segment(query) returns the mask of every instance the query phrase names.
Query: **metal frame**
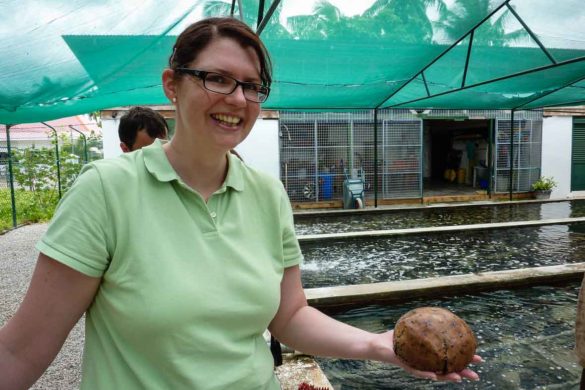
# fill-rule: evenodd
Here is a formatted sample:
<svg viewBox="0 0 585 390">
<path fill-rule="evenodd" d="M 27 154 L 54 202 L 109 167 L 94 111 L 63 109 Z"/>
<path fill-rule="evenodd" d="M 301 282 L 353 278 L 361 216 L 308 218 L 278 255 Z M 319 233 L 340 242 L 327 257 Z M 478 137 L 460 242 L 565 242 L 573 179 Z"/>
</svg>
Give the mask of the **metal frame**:
<svg viewBox="0 0 585 390">
<path fill-rule="evenodd" d="M 12 157 L 12 153 L 10 135 L 10 128 L 14 125 L 8 124 L 6 126 L 7 145 L 8 159 L 8 165 L 10 180 L 10 188 L 12 211 L 12 217 L 13 227 L 16 228 L 17 226 L 17 222 L 16 213 L 17 213 L 15 197 L 14 181 L 13 170 Z"/>
<path fill-rule="evenodd" d="M 56 155 L 57 173 L 58 187 L 58 191 L 59 199 L 63 198 L 62 197 L 61 175 L 60 162 L 59 147 L 59 143 L 58 134 L 55 128 L 45 122 L 39 122 L 41 123 L 49 128 L 53 131 L 55 138 L 55 149 Z"/>
<path fill-rule="evenodd" d="M 70 128 L 80 134 L 83 140 L 84 146 L 84 164 L 87 164 L 89 160 L 88 159 L 87 143 L 87 139 L 85 135 L 79 130 L 73 127 L 73 125 L 69 125 Z"/>
</svg>

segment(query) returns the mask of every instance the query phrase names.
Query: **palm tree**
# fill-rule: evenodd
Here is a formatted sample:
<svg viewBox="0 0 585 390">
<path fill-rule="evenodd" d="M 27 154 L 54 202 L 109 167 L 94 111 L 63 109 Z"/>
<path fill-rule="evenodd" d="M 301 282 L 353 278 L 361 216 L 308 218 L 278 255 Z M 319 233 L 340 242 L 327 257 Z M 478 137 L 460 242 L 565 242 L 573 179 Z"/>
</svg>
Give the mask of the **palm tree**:
<svg viewBox="0 0 585 390">
<path fill-rule="evenodd" d="M 238 4 L 240 2 L 236 2 L 234 17 L 242 18 L 245 23 L 255 28 L 257 24 L 259 1 L 257 0 L 242 0 L 242 10 L 239 9 Z M 213 0 L 205 3 L 203 13 L 204 17 L 211 17 L 230 16 L 231 12 L 231 1 Z M 281 7 L 277 7 L 271 17 L 263 33 L 262 34 L 268 35 L 272 38 L 290 37 L 289 32 L 280 24 L 280 15 Z M 265 15 L 268 9 L 264 9 Z"/>
<path fill-rule="evenodd" d="M 375 40 L 390 40 L 396 42 L 431 42 L 433 34 L 432 22 L 428 19 L 426 12 L 428 7 L 436 7 L 441 10 L 444 6 L 443 0 L 378 0 L 361 15 L 349 17 L 342 14 L 340 10 L 326 0 L 319 0 L 315 6 L 312 15 L 305 15 L 290 17 L 287 21 L 293 36 L 305 39 L 315 39 L 348 38 L 354 40 L 366 39 Z"/>
<path fill-rule="evenodd" d="M 445 7 L 440 11 L 440 18 L 436 25 L 446 36 L 449 40 L 456 40 L 463 36 L 475 23 L 480 21 L 492 11 L 493 7 L 490 3 L 490 0 L 455 0 L 454 6 L 449 9 Z M 528 39 L 529 35 L 522 27 L 513 31 L 506 32 L 506 28 L 514 17 L 512 13 L 506 9 L 495 14 L 477 29 L 473 39 L 474 45 L 502 47 L 500 46 L 508 46 L 513 43 Z"/>
<path fill-rule="evenodd" d="M 427 10 L 432 7 L 437 9 L 439 12 L 443 12 L 446 7 L 443 0 L 377 0 L 369 9 L 364 12 L 363 17 L 371 19 L 375 23 L 374 26 L 377 32 L 388 39 L 410 42 L 431 42 L 433 35 L 433 26 L 427 15 Z"/>
</svg>

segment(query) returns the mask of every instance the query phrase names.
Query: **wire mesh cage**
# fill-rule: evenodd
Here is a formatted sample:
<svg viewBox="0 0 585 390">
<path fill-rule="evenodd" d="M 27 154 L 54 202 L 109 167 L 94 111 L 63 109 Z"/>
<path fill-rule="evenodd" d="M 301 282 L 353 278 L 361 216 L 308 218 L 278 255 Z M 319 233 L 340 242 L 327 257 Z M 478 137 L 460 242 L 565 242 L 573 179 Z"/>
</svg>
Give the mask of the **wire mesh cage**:
<svg viewBox="0 0 585 390">
<path fill-rule="evenodd" d="M 375 126 L 373 111 L 356 111 L 348 113 L 327 113 L 283 112 L 280 116 L 280 137 L 281 177 L 290 198 L 293 202 L 323 201 L 342 198 L 343 181 L 348 178 L 362 179 L 366 198 L 373 198 L 377 183 L 384 198 L 405 198 L 421 196 L 421 163 L 422 133 L 421 120 L 404 110 L 384 110 Z"/>
<path fill-rule="evenodd" d="M 380 199 L 404 199 L 421 198 L 423 194 L 423 163 L 424 157 L 423 124 L 424 118 L 483 120 L 494 119 L 498 123 L 494 140 L 494 192 L 508 192 L 510 183 L 510 172 L 513 172 L 512 191 L 521 192 L 530 191 L 531 184 L 540 176 L 542 133 L 542 111 L 520 111 L 515 113 L 514 150 L 513 170 L 509 166 L 510 130 L 510 112 L 498 110 L 407 110 L 384 109 L 377 112 L 378 124 L 374 124 L 374 112 L 361 110 L 340 113 L 322 112 L 280 112 L 280 154 L 281 178 L 292 202 L 315 202 L 342 199 L 343 180 L 350 177 L 363 179 L 365 198 L 372 199 L 377 191 Z"/>
<path fill-rule="evenodd" d="M 526 192 L 531 190 L 532 183 L 540 178 L 542 146 L 542 120 L 533 120 L 521 119 L 514 121 L 514 135 L 512 141 L 510 120 L 497 120 L 496 125 L 495 150 L 495 182 L 494 188 L 497 193 L 513 191 L 514 192 Z M 509 168 L 512 159 L 512 169 Z"/>
</svg>

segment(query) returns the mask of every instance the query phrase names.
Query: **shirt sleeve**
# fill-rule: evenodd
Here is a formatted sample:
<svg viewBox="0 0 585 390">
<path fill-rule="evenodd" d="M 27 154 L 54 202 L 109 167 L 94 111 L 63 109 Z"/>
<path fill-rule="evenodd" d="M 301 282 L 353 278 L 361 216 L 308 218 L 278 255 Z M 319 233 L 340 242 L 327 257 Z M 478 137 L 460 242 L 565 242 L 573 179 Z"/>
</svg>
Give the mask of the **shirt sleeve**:
<svg viewBox="0 0 585 390">
<path fill-rule="evenodd" d="M 284 267 L 286 268 L 301 264 L 303 261 L 303 257 L 297 237 L 294 228 L 294 221 L 293 214 L 289 199 L 283 186 L 281 188 L 280 215 L 281 227 L 283 246 Z"/>
<path fill-rule="evenodd" d="M 109 223 L 107 203 L 105 199 L 103 185 L 98 169 L 90 163 L 83 169 L 72 187 L 61 200 L 46 232 L 35 247 L 42 253 L 86 275 L 93 277 L 101 277 L 109 265 L 113 248 L 111 236 L 112 230 Z"/>
</svg>

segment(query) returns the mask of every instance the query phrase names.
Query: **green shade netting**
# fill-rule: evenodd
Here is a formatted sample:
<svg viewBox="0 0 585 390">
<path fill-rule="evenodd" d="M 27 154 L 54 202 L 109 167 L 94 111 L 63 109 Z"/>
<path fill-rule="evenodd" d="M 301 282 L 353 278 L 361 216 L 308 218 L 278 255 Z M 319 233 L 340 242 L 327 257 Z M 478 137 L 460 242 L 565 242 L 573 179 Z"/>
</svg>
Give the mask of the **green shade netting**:
<svg viewBox="0 0 585 390">
<path fill-rule="evenodd" d="M 349 0 L 307 1 L 281 0 L 261 34 L 273 58 L 275 80 L 269 100 L 263 106 L 267 109 L 305 109 L 348 110 L 386 107 L 484 109 L 537 108 L 547 105 L 578 104 L 585 101 L 585 91 L 581 82 L 585 77 L 585 65 L 579 60 L 585 56 L 585 10 L 580 0 L 512 0 L 508 2 L 501 0 L 366 0 L 358 2 Z M 140 2 L 136 1 L 56 0 L 45 2 L 26 0 L 3 2 L 0 27 L 0 123 L 23 123 L 54 119 L 116 106 L 169 103 L 162 92 L 160 78 L 177 34 L 191 23 L 204 17 L 230 15 L 232 2 L 217 0 Z M 235 13 L 256 30 L 259 0 L 234 1 Z M 264 14 L 274 2 L 265 0 Z"/>
</svg>

